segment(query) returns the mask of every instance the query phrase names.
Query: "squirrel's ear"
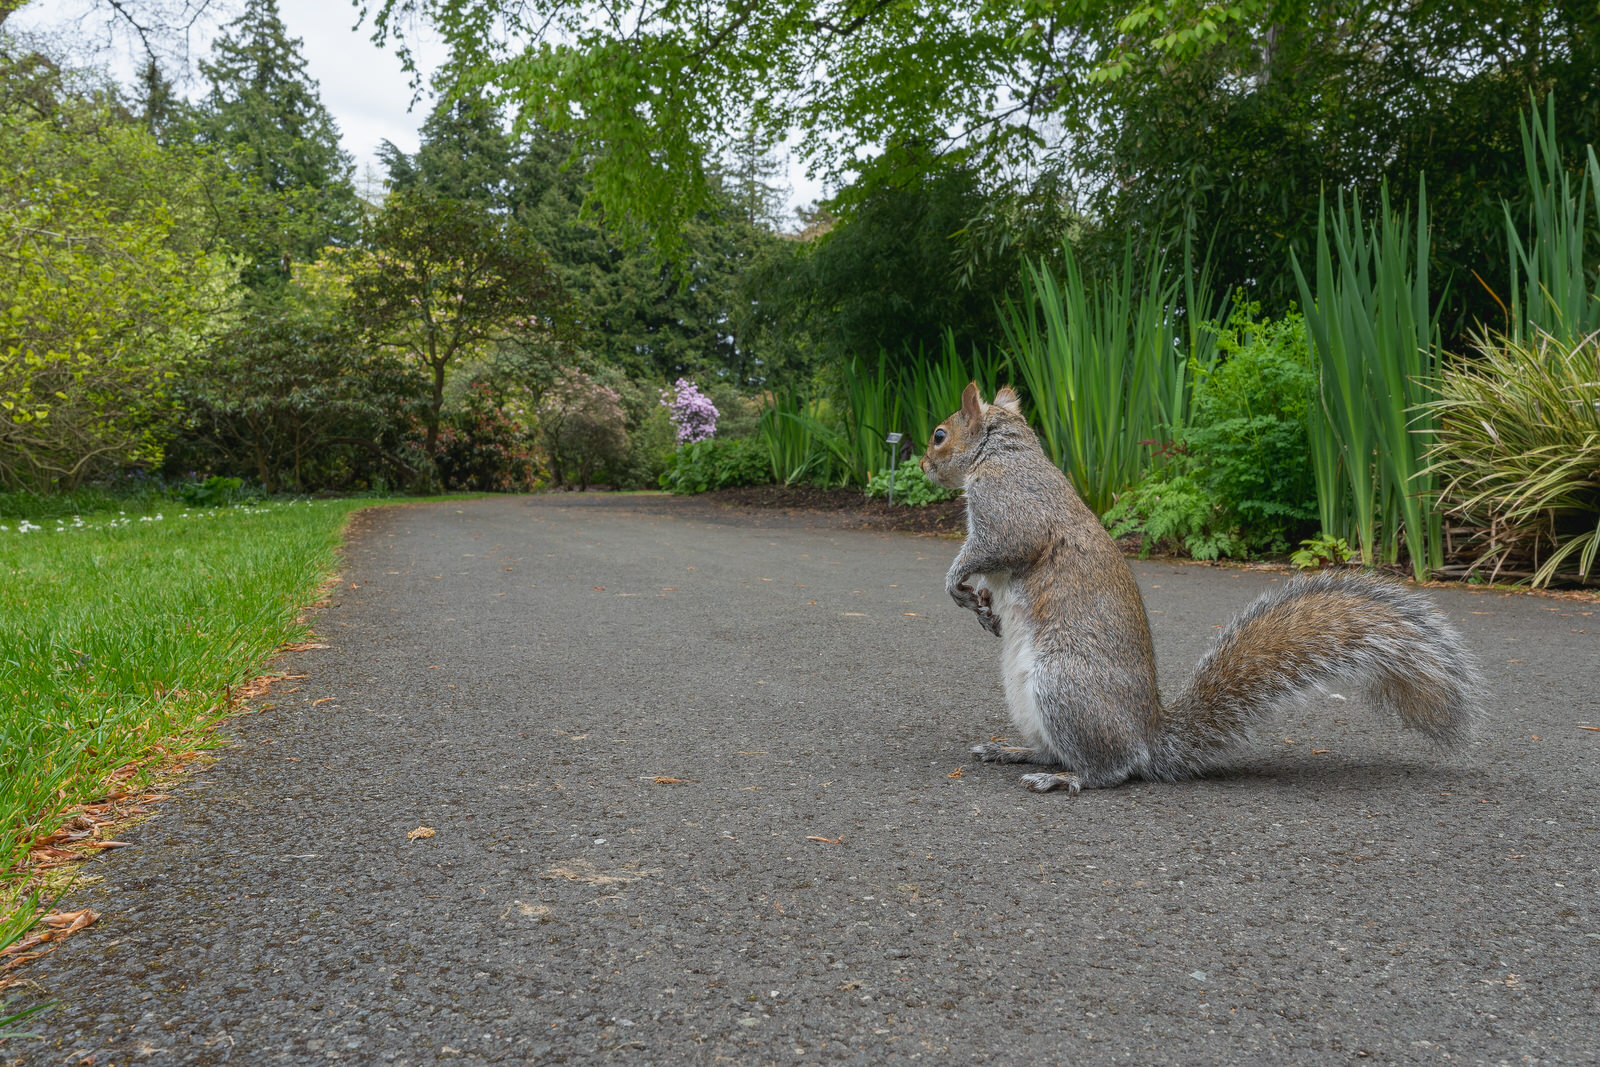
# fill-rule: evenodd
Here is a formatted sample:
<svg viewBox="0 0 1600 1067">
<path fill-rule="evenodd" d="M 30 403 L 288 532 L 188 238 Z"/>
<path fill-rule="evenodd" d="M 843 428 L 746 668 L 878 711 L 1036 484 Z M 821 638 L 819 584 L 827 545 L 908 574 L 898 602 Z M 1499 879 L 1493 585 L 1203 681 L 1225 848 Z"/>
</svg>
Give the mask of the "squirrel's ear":
<svg viewBox="0 0 1600 1067">
<path fill-rule="evenodd" d="M 1020 413 L 1020 399 L 1017 393 L 1011 386 L 1007 385 L 1000 388 L 996 394 L 993 403 L 998 406 L 1005 408 L 1013 412 Z"/>
<path fill-rule="evenodd" d="M 962 403 L 961 412 L 969 423 L 977 424 L 982 422 L 983 416 L 983 407 L 976 382 L 971 382 L 965 389 L 962 395 Z"/>
</svg>

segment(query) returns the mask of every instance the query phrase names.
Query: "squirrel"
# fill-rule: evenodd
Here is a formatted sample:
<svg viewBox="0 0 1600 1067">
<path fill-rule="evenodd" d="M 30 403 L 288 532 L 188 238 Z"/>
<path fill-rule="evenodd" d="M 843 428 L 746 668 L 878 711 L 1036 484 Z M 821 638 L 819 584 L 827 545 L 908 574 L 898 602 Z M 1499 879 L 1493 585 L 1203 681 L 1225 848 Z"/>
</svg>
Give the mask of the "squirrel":
<svg viewBox="0 0 1600 1067">
<path fill-rule="evenodd" d="M 1183 692 L 1163 706 L 1157 692 L 1154 650 L 1144 603 L 1130 566 L 1101 523 L 1043 451 L 1013 389 L 1004 386 L 985 404 L 974 382 L 963 392 L 961 408 L 935 428 L 919 465 L 936 485 L 966 492 L 968 534 L 947 575 L 946 589 L 959 607 L 975 612 L 984 629 L 1001 638 L 1004 687 L 1011 720 L 1027 744 L 980 743 L 970 752 L 984 762 L 1040 764 L 1064 769 L 1024 775 L 1022 783 L 1035 792 L 1113 787 L 1132 779 L 1175 780 L 1199 775 L 1217 767 L 1281 706 L 1308 697 L 1334 682 L 1355 682 L 1398 713 L 1403 723 L 1448 746 L 1469 739 L 1481 719 L 1479 674 L 1461 638 L 1426 597 L 1392 580 L 1345 571 L 1298 577 L 1260 597 L 1222 631 Z"/>
</svg>

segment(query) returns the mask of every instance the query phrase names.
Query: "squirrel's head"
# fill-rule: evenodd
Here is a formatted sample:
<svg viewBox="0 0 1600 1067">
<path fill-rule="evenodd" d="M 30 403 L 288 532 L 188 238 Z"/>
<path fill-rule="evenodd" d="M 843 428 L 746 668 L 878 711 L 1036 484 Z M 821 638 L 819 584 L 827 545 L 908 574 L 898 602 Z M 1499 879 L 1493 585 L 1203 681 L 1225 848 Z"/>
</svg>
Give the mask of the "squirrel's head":
<svg viewBox="0 0 1600 1067">
<path fill-rule="evenodd" d="M 980 399 L 977 383 L 971 382 L 963 392 L 961 408 L 940 423 L 933 432 L 919 464 L 932 482 L 948 489 L 961 489 L 992 422 L 997 419 L 1012 418 L 1021 419 L 1019 396 L 1010 386 L 1000 387 L 992 403 L 985 403 Z"/>
</svg>

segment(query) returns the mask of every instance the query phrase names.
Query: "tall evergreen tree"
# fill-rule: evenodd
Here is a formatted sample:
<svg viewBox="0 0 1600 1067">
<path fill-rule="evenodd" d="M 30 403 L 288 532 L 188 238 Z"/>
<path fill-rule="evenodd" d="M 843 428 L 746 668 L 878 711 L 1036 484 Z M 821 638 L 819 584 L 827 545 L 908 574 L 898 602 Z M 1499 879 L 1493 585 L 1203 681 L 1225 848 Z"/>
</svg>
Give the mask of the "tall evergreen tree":
<svg viewBox="0 0 1600 1067">
<path fill-rule="evenodd" d="M 172 131 L 182 111 L 182 102 L 175 92 L 173 84 L 164 74 L 157 60 L 152 55 L 146 61 L 137 78 L 137 100 L 139 120 L 146 130 L 160 142 L 167 143 Z"/>
<path fill-rule="evenodd" d="M 480 93 L 468 92 L 454 97 L 445 85 L 435 84 L 440 98 L 422 127 L 419 151 L 409 156 L 391 142 L 384 141 L 378 153 L 388 169 L 390 187 L 397 191 L 418 187 L 449 199 L 469 201 L 496 212 L 510 209 L 511 175 L 516 155 L 512 140 L 505 131 L 501 111 Z"/>
<path fill-rule="evenodd" d="M 730 148 L 728 163 L 723 172 L 723 187 L 732 208 L 747 225 L 776 230 L 783 221 L 789 189 L 783 181 L 783 165 L 753 125 L 737 137 Z"/>
<path fill-rule="evenodd" d="M 247 0 L 242 15 L 227 26 L 214 43 L 211 58 L 199 64 L 211 88 L 197 110 L 196 140 L 225 154 L 239 176 L 243 190 L 234 207 L 234 241 L 250 260 L 245 278 L 259 287 L 287 276 L 294 261 L 314 258 L 323 247 L 349 240 L 359 219 L 359 204 L 351 184 L 352 160 L 340 147 L 338 127 L 320 99 L 317 83 L 307 75 L 301 39 L 289 37 L 275 0 Z"/>
</svg>

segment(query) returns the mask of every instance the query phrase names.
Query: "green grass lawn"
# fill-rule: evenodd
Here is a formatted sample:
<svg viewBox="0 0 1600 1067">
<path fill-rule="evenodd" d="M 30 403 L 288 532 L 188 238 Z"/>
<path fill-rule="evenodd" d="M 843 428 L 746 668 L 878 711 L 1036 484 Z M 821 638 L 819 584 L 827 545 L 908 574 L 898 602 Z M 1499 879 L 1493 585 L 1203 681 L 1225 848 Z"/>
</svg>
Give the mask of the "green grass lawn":
<svg viewBox="0 0 1600 1067">
<path fill-rule="evenodd" d="M 0 929 L 20 899 L 19 865 L 34 839 L 55 830 L 69 807 L 103 798 L 111 772 L 139 763 L 131 787 L 164 755 L 210 744 L 206 730 L 228 711 L 227 691 L 257 674 L 274 650 L 307 632 L 297 619 L 335 567 L 341 532 L 351 511 L 377 502 L 358 499 L 195 509 L 169 503 L 147 514 L 109 512 L 27 520 L 0 516 L 0 872 L 11 872 L 0 886 Z"/>
</svg>

